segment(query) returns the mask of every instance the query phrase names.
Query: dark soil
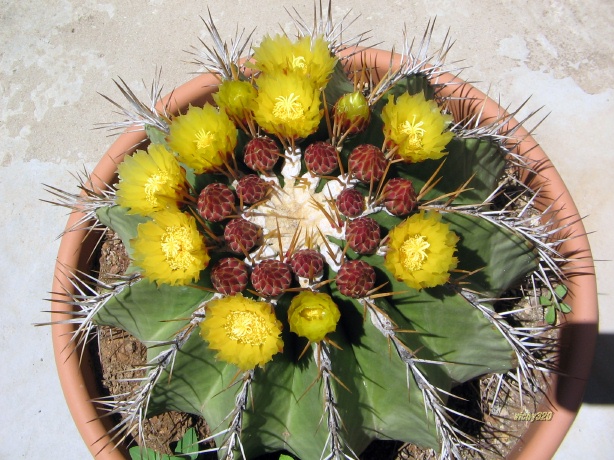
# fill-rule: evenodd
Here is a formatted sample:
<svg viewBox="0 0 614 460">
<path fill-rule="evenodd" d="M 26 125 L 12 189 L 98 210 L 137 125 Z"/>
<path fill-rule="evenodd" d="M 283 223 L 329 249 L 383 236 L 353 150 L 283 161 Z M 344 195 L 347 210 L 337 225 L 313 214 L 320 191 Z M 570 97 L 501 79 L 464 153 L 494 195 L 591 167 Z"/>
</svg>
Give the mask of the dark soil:
<svg viewBox="0 0 614 460">
<path fill-rule="evenodd" d="M 489 412 L 482 409 L 490 406 L 487 402 L 492 400 L 496 385 L 489 385 L 490 375 L 477 380 L 468 382 L 453 390 L 459 397 L 450 400 L 456 409 L 473 417 L 475 421 L 464 419 L 458 420 L 464 430 L 479 440 L 483 453 L 467 452 L 465 458 L 499 459 L 509 453 L 515 442 L 529 427 L 530 422 L 514 420 L 515 413 L 535 412 L 541 397 L 539 388 L 536 398 L 524 398 L 521 403 L 518 393 L 503 386 L 498 399 L 503 402 L 494 408 L 498 413 Z M 146 349 L 138 340 L 122 330 L 101 326 L 98 339 L 98 345 L 102 371 L 103 386 L 110 395 L 118 395 L 132 390 L 139 384 L 122 380 L 128 377 L 137 377 L 133 370 L 146 363 Z M 172 454 L 172 447 L 191 426 L 196 428 L 200 439 L 206 438 L 209 433 L 204 419 L 190 414 L 169 412 L 148 419 L 143 432 L 145 445 L 161 453 Z M 422 449 L 416 446 L 390 441 L 376 441 L 359 457 L 363 460 L 437 459 L 435 451 Z M 130 262 L 122 243 L 115 234 L 108 232 L 102 246 L 100 260 L 100 277 L 104 280 L 125 272 Z M 522 319 L 529 322 L 543 322 L 541 308 L 533 308 L 531 316 Z M 142 439 L 130 439 L 131 443 L 142 444 Z M 277 459 L 279 455 L 272 455 L 267 458 Z M 543 381 L 542 390 L 548 385 Z"/>
</svg>

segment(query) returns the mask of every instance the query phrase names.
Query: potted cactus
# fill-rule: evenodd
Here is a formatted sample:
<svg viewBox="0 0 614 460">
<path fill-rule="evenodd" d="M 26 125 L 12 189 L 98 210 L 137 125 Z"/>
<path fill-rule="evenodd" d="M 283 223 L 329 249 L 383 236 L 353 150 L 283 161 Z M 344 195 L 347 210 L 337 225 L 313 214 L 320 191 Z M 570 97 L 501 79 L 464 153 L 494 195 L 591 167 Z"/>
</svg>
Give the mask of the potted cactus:
<svg viewBox="0 0 614 460">
<path fill-rule="evenodd" d="M 444 458 L 461 458 L 482 446 L 456 424 L 461 415 L 450 404 L 454 387 L 483 375 L 527 393 L 538 387 L 541 374 L 559 369 L 552 361 L 550 323 L 526 326 L 514 319 L 547 292 L 559 316 L 578 300 L 558 297 L 554 289 L 579 272 L 591 277 L 579 260 L 591 254 L 571 252 L 568 244 L 584 237 L 572 204 L 553 204 L 543 162 L 528 133 L 511 115 L 447 72 L 444 62 L 450 43 L 429 54 L 425 43 L 413 50 L 408 41 L 401 54 L 381 54 L 361 47 L 361 39 L 341 41 L 341 24 L 334 24 L 329 11 L 318 11 L 312 28 L 298 16 L 298 37 L 268 36 L 248 54 L 249 42 L 238 35 L 228 46 L 219 36 L 212 20 L 205 21 L 213 42 L 193 54 L 206 72 L 163 99 L 155 81 L 150 104 L 140 102 L 126 85 L 119 86 L 129 101 L 125 120 L 110 127 L 128 128 L 81 187 L 79 196 L 52 189 L 73 212 L 62 241 L 54 290 L 54 332 L 59 368 L 79 362 L 72 350 L 85 343 L 97 327 L 114 326 L 136 336 L 147 348 L 147 372 L 130 394 L 100 398 L 101 405 L 120 421 L 113 427 L 106 418 L 81 428 L 96 454 L 122 457 L 112 443 L 138 435 L 146 417 L 173 409 L 202 416 L 213 433 L 202 441 L 221 458 L 250 458 L 281 450 L 301 458 L 357 458 L 374 439 L 396 440 L 435 450 Z M 109 283 L 85 272 L 78 259 L 90 255 L 84 236 L 107 226 L 119 235 L 132 261 L 127 272 Z M 84 381 L 63 382 L 67 398 L 84 399 Z M 87 413 L 74 416 L 88 422 L 100 416 L 92 404 Z"/>
</svg>

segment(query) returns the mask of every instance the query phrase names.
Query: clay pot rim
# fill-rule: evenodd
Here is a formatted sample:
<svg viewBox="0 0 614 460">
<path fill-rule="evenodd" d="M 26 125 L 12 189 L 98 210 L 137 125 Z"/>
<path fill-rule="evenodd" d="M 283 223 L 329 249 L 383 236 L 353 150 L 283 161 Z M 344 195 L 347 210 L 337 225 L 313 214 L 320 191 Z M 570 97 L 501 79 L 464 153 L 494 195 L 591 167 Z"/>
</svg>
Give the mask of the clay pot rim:
<svg viewBox="0 0 614 460">
<path fill-rule="evenodd" d="M 515 134 L 522 139 L 517 150 L 525 152 L 525 156 L 540 164 L 540 174 L 532 179 L 531 185 L 542 185 L 544 198 L 554 200 L 559 210 L 558 218 L 578 220 L 572 225 L 575 238 L 566 241 L 563 251 L 577 254 L 578 259 L 570 265 L 574 273 L 568 284 L 573 313 L 567 315 L 562 326 L 562 339 L 574 344 L 560 360 L 567 375 L 555 376 L 549 396 L 550 404 L 545 403 L 543 410 L 552 410 L 555 414 L 550 422 L 533 423 L 528 431 L 517 444 L 510 457 L 525 459 L 547 459 L 553 456 L 570 427 L 578 411 L 590 372 L 597 333 L 598 315 L 596 283 L 589 243 L 582 221 L 576 219 L 578 211 L 564 183 L 545 153 L 524 128 L 520 127 Z M 78 353 L 72 353 L 73 345 L 69 344 L 70 334 L 74 329 L 72 324 L 58 323 L 52 325 L 54 354 L 62 388 L 72 416 L 90 452 L 99 459 L 120 460 L 127 458 L 126 452 L 114 445 L 108 433 L 108 422 L 92 402 L 96 394 L 91 368 L 86 360 L 80 365 Z M 82 224 L 80 229 L 67 232 L 62 236 L 56 264 L 53 288 L 51 322 L 67 320 L 61 294 L 69 284 L 70 267 L 78 267 L 83 256 L 82 245 L 87 231 Z M 145 138 L 145 132 L 128 130 L 113 143 L 91 174 L 92 187 L 100 189 L 112 181 L 118 164 L 128 152 L 132 152 Z M 201 74 L 178 88 L 164 99 L 170 103 L 169 110 L 172 114 L 186 109 L 189 103 L 196 105 L 208 101 L 219 80 L 212 74 Z M 500 117 L 504 112 L 499 105 L 479 90 L 450 74 L 442 74 L 437 79 L 439 83 L 456 83 L 444 87 L 441 94 L 445 96 L 458 91 L 479 101 L 485 117 Z M 395 66 L 399 64 L 399 56 L 383 50 L 365 49 L 363 53 L 368 63 L 389 63 L 392 55 Z M 82 216 L 79 212 L 69 216 L 66 229 L 73 228 Z"/>
</svg>

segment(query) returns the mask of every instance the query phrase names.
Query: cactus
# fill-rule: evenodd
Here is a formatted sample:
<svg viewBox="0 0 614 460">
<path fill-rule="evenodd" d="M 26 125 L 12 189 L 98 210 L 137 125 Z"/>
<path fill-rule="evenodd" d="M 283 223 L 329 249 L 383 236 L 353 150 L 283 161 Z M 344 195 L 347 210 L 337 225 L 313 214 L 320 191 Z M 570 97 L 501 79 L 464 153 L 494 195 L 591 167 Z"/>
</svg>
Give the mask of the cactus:
<svg viewBox="0 0 614 460">
<path fill-rule="evenodd" d="M 114 435 L 137 434 L 145 417 L 173 409 L 205 417 L 219 458 L 253 458 L 267 452 L 286 450 L 301 458 L 355 458 L 375 439 L 400 440 L 436 450 L 443 457 L 463 457 L 463 450 L 480 447 L 454 423 L 447 401 L 454 386 L 482 375 L 516 373 L 518 386 L 530 387 L 537 371 L 550 369 L 540 355 L 547 345 L 539 338 L 546 328 L 524 329 L 511 320 L 515 308 L 500 311 L 497 301 L 519 287 L 548 286 L 564 276 L 556 245 L 535 218 L 526 214 L 538 192 L 519 186 L 519 176 L 529 165 L 510 151 L 513 133 L 505 130 L 511 114 L 481 125 L 478 116 L 453 119 L 437 82 L 450 43 L 431 55 L 423 45 L 416 52 L 406 41 L 399 68 L 386 72 L 378 83 L 373 68 L 352 69 L 341 52 L 360 43 L 361 38 L 343 43 L 329 13 L 318 11 L 312 28 L 300 17 L 294 18 L 301 36 L 294 42 L 285 36 L 267 37 L 255 50 L 248 67 L 239 59 L 248 45 L 238 37 L 227 47 L 211 20 L 205 21 L 214 43 L 195 52 L 195 61 L 221 77 L 217 106 L 193 107 L 179 116 L 154 110 L 160 92 L 152 88 L 152 105 L 140 103 L 128 87 L 119 85 L 137 111 L 125 110 L 128 120 L 110 126 L 140 125 L 149 135 L 152 144 L 132 157 L 157 165 L 144 172 L 141 160 L 120 167 L 120 182 L 101 193 L 74 197 L 71 206 L 88 212 L 94 222 L 118 232 L 133 261 L 127 273 L 111 284 L 84 278 L 104 289 L 70 299 L 81 308 L 75 340 L 83 340 L 93 326 L 118 326 L 148 346 L 147 375 L 133 393 L 103 402 L 123 418 Z M 70 202 L 70 195 L 53 188 L 53 192 Z"/>
</svg>

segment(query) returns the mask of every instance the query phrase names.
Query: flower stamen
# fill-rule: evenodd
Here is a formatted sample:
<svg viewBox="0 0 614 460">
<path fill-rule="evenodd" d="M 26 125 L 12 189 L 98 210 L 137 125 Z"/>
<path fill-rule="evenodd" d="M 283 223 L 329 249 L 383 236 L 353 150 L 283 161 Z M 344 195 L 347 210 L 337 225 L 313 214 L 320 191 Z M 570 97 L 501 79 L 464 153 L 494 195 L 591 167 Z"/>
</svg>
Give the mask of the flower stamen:
<svg viewBox="0 0 614 460">
<path fill-rule="evenodd" d="M 196 145 L 197 149 L 204 149 L 210 146 L 213 138 L 213 134 L 209 131 L 204 131 L 206 130 L 202 129 L 196 134 L 196 138 L 194 141 Z"/>
<path fill-rule="evenodd" d="M 408 136 L 407 143 L 408 149 L 413 150 L 417 150 L 423 147 L 422 139 L 426 132 L 422 127 L 424 124 L 423 120 L 416 123 L 416 115 L 413 115 L 412 121 L 407 120 L 401 124 L 400 131 L 404 134 Z"/>
<path fill-rule="evenodd" d="M 153 206 L 157 206 L 158 204 L 157 192 L 167 183 L 171 180 L 170 176 L 166 172 L 159 170 L 159 172 L 149 177 L 144 185 L 144 192 L 146 200 Z"/>
<path fill-rule="evenodd" d="M 288 97 L 282 96 L 278 96 L 275 100 L 277 101 L 273 109 L 273 115 L 283 121 L 287 121 L 299 119 L 304 115 L 304 111 L 301 105 L 298 101 L 300 97 L 291 92 Z"/>
<path fill-rule="evenodd" d="M 296 68 L 304 69 L 306 66 L 306 61 L 305 57 L 301 56 L 297 56 L 299 57 L 293 55 L 292 57 L 292 61 L 291 65 L 292 69 L 298 69 Z"/>
<path fill-rule="evenodd" d="M 177 226 L 173 226 L 167 228 L 161 238 L 161 245 L 162 251 L 169 266 L 173 270 L 186 270 L 194 263 L 195 258 L 191 253 L 193 245 L 190 229 L 185 227 Z"/>
<path fill-rule="evenodd" d="M 228 314 L 226 323 L 224 326 L 227 335 L 230 339 L 242 344 L 246 344 L 254 346 L 258 346 L 264 344 L 267 338 L 271 333 L 270 329 L 267 325 L 266 321 L 258 314 L 252 311 L 232 311 Z"/>
<path fill-rule="evenodd" d="M 421 269 L 428 256 L 426 251 L 431 245 L 426 241 L 426 237 L 422 235 L 415 235 L 415 236 L 408 238 L 402 245 L 400 249 L 402 266 L 403 265 L 407 270 L 414 271 Z"/>
</svg>

